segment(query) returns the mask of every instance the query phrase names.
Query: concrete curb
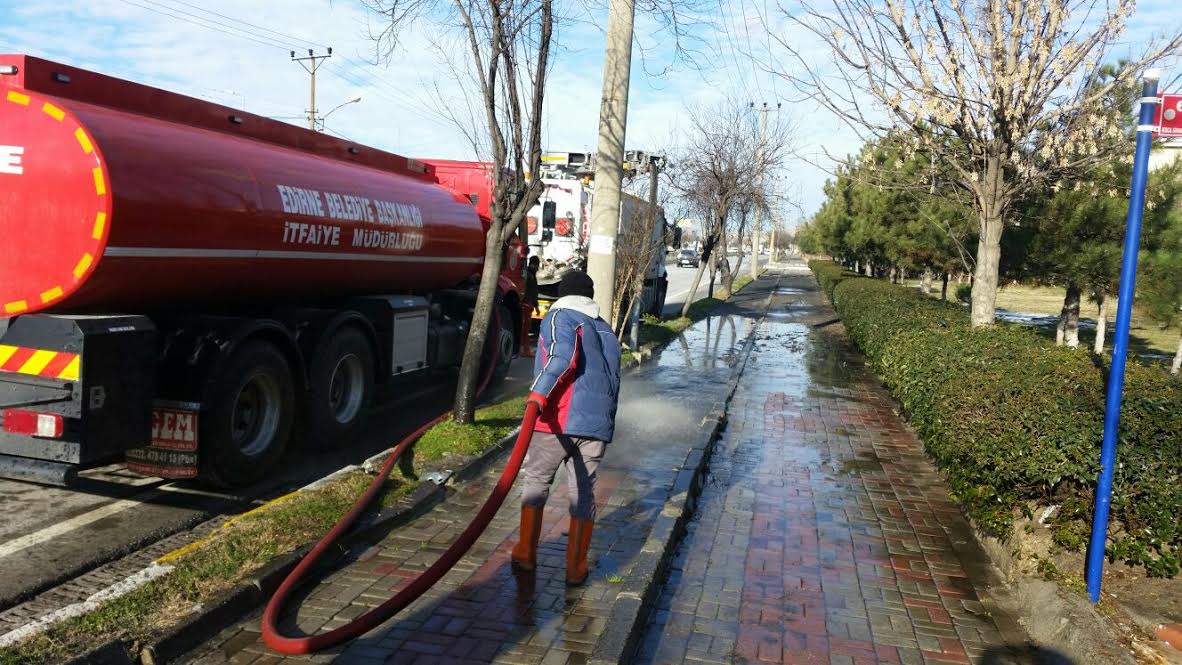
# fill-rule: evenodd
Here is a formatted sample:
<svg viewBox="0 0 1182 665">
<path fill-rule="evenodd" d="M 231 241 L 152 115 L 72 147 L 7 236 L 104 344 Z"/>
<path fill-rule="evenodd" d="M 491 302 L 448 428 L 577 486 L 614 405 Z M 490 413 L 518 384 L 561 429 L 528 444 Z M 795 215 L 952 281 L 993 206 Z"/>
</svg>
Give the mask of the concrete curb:
<svg viewBox="0 0 1182 665">
<path fill-rule="evenodd" d="M 98 646 L 68 661 L 66 665 L 122 665 L 136 663 L 155 665 L 171 662 L 207 641 L 265 603 L 295 566 L 313 547 L 309 543 L 266 564 L 233 589 L 198 607 L 182 622 L 170 628 L 149 643 L 139 646 L 116 640 Z M 446 495 L 445 487 L 425 480 L 397 505 L 362 522 L 336 543 L 332 555 L 317 567 L 321 569 L 332 566 L 361 546 L 367 545 L 385 531 L 420 516 Z M 465 464 L 450 478 L 455 482 L 465 482 L 479 476 L 514 443 L 520 428 Z"/>
<path fill-rule="evenodd" d="M 716 404 L 700 425 L 701 443 L 691 448 L 679 469 L 666 501 L 635 561 L 633 571 L 620 591 L 607 624 L 588 661 L 589 665 L 613 665 L 633 662 L 652 610 L 661 592 L 668 570 L 686 530 L 686 525 L 695 512 L 715 447 L 726 425 L 726 415 L 743 375 L 755 343 L 761 317 L 757 321 L 744 345 L 742 360 L 728 383 L 724 399 Z M 765 305 L 765 317 L 775 291 L 774 285 Z"/>
</svg>

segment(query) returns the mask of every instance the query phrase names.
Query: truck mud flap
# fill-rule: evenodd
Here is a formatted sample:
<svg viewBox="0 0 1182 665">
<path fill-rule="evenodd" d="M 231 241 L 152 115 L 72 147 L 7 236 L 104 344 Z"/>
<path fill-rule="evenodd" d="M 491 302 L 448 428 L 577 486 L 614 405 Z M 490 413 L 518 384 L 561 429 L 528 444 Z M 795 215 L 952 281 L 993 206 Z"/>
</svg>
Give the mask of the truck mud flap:
<svg viewBox="0 0 1182 665">
<path fill-rule="evenodd" d="M 125 454 L 128 469 L 139 474 L 169 479 L 189 479 L 197 477 L 199 470 L 198 447 L 200 428 L 201 405 L 196 403 L 155 400 L 153 407 L 151 441 L 148 446 L 128 450 Z"/>
</svg>

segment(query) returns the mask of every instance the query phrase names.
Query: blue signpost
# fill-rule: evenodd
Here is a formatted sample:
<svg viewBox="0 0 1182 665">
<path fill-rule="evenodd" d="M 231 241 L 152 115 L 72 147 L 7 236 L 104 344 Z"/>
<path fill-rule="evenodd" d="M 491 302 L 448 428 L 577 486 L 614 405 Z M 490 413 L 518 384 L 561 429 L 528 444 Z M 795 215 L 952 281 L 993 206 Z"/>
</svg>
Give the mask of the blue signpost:
<svg viewBox="0 0 1182 665">
<path fill-rule="evenodd" d="M 1086 584 L 1091 601 L 1096 604 L 1100 597 L 1112 487 L 1116 458 L 1117 439 L 1136 272 L 1150 148 L 1154 129 L 1154 121 L 1159 75 L 1155 69 L 1144 73 L 1138 125 L 1136 129 L 1136 146 L 1119 285 L 1118 304 L 1111 368 L 1107 387 L 1101 461 L 1090 542 L 1087 554 Z"/>
</svg>

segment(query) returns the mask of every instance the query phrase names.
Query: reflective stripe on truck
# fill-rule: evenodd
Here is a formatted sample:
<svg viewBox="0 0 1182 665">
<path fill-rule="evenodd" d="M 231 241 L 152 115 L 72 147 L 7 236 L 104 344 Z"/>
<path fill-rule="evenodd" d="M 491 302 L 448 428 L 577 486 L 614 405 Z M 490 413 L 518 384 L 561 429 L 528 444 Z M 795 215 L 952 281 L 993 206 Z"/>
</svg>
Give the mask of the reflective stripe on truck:
<svg viewBox="0 0 1182 665">
<path fill-rule="evenodd" d="M 80 375 L 81 358 L 79 354 L 7 345 L 0 345 L 0 371 L 57 379 L 76 381 Z"/>
</svg>

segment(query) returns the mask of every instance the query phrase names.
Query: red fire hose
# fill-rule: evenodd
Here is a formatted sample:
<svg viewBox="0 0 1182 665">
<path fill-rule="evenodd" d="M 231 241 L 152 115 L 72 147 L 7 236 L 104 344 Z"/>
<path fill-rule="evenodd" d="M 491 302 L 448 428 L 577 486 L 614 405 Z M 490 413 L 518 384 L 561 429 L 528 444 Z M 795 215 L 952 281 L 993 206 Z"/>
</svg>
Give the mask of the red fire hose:
<svg viewBox="0 0 1182 665">
<path fill-rule="evenodd" d="M 270 600 L 262 616 L 261 629 L 264 641 L 271 649 L 284 654 L 297 655 L 319 651 L 358 637 L 387 621 L 429 589 L 463 557 L 487 527 L 504 501 L 518 474 L 529 446 L 538 412 L 538 404 L 532 401 L 527 404 L 520 431 L 510 457 L 494 489 L 472 522 L 438 560 L 390 599 L 344 625 L 323 634 L 303 637 L 288 637 L 279 633 L 277 623 L 285 603 L 303 577 L 334 542 L 349 529 L 379 492 L 401 454 L 431 427 L 445 418 L 447 414 L 434 418 L 398 443 L 371 484 L 350 510 L 312 549 L 286 578 Z M 480 388 L 482 394 L 498 359 L 498 345 L 494 344 L 493 357 Z M 497 312 L 498 325 L 493 330 L 499 330 L 499 312 Z"/>
</svg>

